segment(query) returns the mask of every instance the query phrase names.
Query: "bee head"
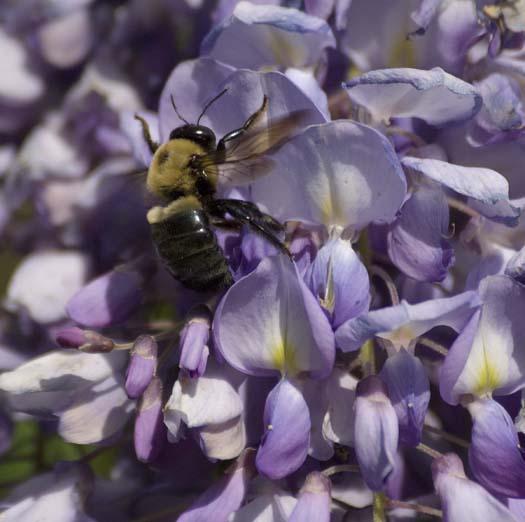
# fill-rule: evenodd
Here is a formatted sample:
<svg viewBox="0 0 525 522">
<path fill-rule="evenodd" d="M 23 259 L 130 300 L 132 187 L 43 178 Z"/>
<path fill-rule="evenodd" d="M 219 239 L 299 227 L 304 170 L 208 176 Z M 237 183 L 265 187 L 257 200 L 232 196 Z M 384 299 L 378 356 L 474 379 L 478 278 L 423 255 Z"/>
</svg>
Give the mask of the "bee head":
<svg viewBox="0 0 525 522">
<path fill-rule="evenodd" d="M 178 127 L 171 131 L 169 138 L 170 140 L 179 139 L 185 139 L 190 140 L 200 145 L 206 150 L 214 150 L 216 143 L 216 137 L 213 131 L 209 128 L 205 126 L 196 124 L 187 124 L 182 126 Z"/>
</svg>

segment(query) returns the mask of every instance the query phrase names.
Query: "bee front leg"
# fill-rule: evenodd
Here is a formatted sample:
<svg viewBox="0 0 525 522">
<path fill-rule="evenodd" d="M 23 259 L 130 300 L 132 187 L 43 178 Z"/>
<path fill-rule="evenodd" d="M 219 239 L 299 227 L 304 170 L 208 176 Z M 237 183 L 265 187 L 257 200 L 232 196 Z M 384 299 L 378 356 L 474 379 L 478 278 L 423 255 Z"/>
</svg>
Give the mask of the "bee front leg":
<svg viewBox="0 0 525 522">
<path fill-rule="evenodd" d="M 241 200 L 227 199 L 216 199 L 209 202 L 208 210 L 211 214 L 216 216 L 228 214 L 237 222 L 249 226 L 252 230 L 261 235 L 269 242 L 282 252 L 291 258 L 291 254 L 285 244 L 278 238 L 276 234 L 283 230 L 283 226 L 271 216 L 260 211 L 255 204 Z"/>
<path fill-rule="evenodd" d="M 143 136 L 152 154 L 154 154 L 160 145 L 152 139 L 148 123 L 147 124 L 146 120 L 137 114 L 135 113 L 134 118 L 139 121 L 142 127 Z"/>
<path fill-rule="evenodd" d="M 220 152 L 225 151 L 227 142 L 237 139 L 245 133 L 258 119 L 265 111 L 267 108 L 268 103 L 268 99 L 266 95 L 264 95 L 263 102 L 260 108 L 248 118 L 241 128 L 231 131 L 224 136 L 219 141 L 217 145 L 217 151 Z"/>
</svg>

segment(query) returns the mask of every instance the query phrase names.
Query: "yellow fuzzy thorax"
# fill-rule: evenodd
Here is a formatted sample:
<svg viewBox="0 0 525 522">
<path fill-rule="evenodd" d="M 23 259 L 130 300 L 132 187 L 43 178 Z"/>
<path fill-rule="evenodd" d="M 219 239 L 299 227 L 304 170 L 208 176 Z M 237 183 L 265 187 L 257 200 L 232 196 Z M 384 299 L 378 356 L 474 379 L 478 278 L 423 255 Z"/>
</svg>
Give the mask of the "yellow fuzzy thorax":
<svg viewBox="0 0 525 522">
<path fill-rule="evenodd" d="M 147 186 L 150 191 L 156 195 L 163 197 L 175 191 L 185 194 L 193 194 L 196 192 L 195 187 L 196 177 L 188 164 L 193 156 L 202 156 L 206 152 L 203 147 L 193 141 L 185 139 L 173 139 L 158 148 L 154 155 L 148 171 L 147 182 Z"/>
</svg>

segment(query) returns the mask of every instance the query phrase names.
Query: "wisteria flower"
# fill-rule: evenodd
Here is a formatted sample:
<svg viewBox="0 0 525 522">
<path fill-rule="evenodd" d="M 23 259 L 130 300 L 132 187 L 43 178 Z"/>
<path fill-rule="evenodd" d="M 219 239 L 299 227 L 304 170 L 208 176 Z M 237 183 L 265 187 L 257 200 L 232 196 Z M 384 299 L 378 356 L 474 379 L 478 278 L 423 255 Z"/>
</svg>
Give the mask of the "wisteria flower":
<svg viewBox="0 0 525 522">
<path fill-rule="evenodd" d="M 21 0 L 0 5 L 0 455 L 0 519 L 8 521 L 106 522 L 158 520 L 244 522 L 441 519 L 448 522 L 516 522 L 525 519 L 525 464 L 521 449 L 525 414 L 525 260 L 523 157 L 525 149 L 525 1 L 424 0 L 405 2 L 354 0 L 251 0 L 119 2 Z"/>
</svg>

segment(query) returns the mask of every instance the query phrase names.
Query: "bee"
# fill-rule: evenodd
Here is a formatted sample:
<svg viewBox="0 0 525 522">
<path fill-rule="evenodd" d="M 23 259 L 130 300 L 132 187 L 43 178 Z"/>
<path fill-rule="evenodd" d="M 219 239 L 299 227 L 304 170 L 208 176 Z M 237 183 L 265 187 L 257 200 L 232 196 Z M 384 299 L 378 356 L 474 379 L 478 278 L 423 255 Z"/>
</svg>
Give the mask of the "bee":
<svg viewBox="0 0 525 522">
<path fill-rule="evenodd" d="M 271 168 L 271 159 L 266 155 L 282 145 L 299 125 L 304 118 L 304 111 L 298 111 L 278 120 L 271 125 L 255 130 L 268 105 L 268 98 L 264 96 L 262 104 L 258 110 L 250 116 L 240 128 L 230 131 L 218 141 L 213 131 L 199 122 L 210 106 L 228 90 L 225 89 L 206 104 L 195 125 L 190 124 L 179 113 L 172 96 L 172 105 L 177 115 L 185 124 L 172 130 L 166 143 L 160 145 L 153 141 L 146 121 L 139 116 L 135 116 L 141 124 L 144 137 L 154 155 L 148 170 L 146 184 L 149 191 L 166 203 L 149 209 L 147 216 L 156 250 L 170 273 L 185 286 L 198 291 L 213 291 L 230 286 L 233 282 L 226 258 L 218 243 L 212 227 L 237 228 L 246 225 L 261 235 L 279 250 L 290 256 L 288 249 L 279 238 L 284 226 L 271 216 L 262 212 L 251 202 L 233 199 L 220 199 L 215 197 L 219 178 L 235 182 L 244 176 L 249 182 Z"/>
</svg>

